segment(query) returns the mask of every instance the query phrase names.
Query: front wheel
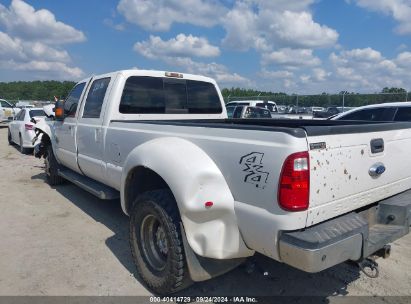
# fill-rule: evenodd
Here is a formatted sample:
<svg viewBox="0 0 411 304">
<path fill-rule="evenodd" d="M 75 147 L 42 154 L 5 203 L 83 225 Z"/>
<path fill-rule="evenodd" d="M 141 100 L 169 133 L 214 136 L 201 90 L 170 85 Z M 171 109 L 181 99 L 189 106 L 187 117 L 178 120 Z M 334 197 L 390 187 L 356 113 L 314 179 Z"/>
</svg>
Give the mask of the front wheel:
<svg viewBox="0 0 411 304">
<path fill-rule="evenodd" d="M 139 275 L 150 289 L 158 294 L 169 294 L 185 288 L 191 283 L 186 263 L 180 227 L 180 218 L 177 205 L 171 191 L 163 189 L 144 193 L 136 199 L 130 219 L 130 244 L 134 260 Z"/>
<path fill-rule="evenodd" d="M 48 144 L 47 148 L 47 152 L 45 156 L 45 171 L 48 183 L 53 186 L 62 184 L 65 180 L 60 176 L 58 174 L 58 164 L 53 152 L 52 146 Z"/>
</svg>

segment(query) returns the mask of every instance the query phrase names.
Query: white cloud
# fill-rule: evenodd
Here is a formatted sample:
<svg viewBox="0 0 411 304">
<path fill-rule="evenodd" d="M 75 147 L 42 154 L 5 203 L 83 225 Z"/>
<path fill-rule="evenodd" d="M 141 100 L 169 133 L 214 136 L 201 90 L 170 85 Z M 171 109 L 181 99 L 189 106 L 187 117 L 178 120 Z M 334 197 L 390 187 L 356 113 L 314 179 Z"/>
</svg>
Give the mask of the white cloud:
<svg viewBox="0 0 411 304">
<path fill-rule="evenodd" d="M 294 73 L 290 71 L 286 70 L 268 71 L 270 70 L 264 69 L 263 69 L 260 74 L 261 77 L 271 79 L 279 79 L 292 78 L 294 75 Z"/>
<path fill-rule="evenodd" d="M 353 61 L 372 62 L 377 62 L 381 61 L 383 57 L 382 56 L 380 52 L 368 47 L 369 48 L 359 49 L 355 49 L 347 51 L 342 51 L 340 55 L 340 58 L 347 59 L 349 59 Z"/>
<path fill-rule="evenodd" d="M 246 0 L 247 3 L 257 5 L 261 7 L 262 9 L 267 10 L 277 10 L 281 11 L 283 10 L 300 11 L 305 10 L 317 0 Z"/>
<path fill-rule="evenodd" d="M 400 87 L 409 88 L 411 77 L 404 67 L 409 60 L 411 61 L 411 53 L 405 52 L 398 55 L 397 58 L 389 59 L 385 58 L 380 52 L 370 48 L 356 49 L 346 51 L 342 51 L 337 54 L 333 52 L 330 56 L 330 61 L 335 71 L 336 78 L 332 80 L 340 83 L 341 89 L 346 89 L 372 92 L 379 91 L 384 87 Z"/>
<path fill-rule="evenodd" d="M 220 51 L 218 47 L 211 45 L 206 38 L 196 37 L 191 35 L 179 34 L 176 37 L 166 41 L 157 36 L 150 36 L 149 40 L 135 43 L 134 50 L 146 57 L 152 59 L 172 56 L 181 57 L 215 57 L 220 55 Z"/>
<path fill-rule="evenodd" d="M 16 65 L 15 68 L 17 70 L 28 71 L 45 72 L 49 75 L 54 75 L 60 79 L 67 79 L 67 77 L 78 79 L 83 76 L 83 72 L 80 68 L 76 67 L 70 67 L 65 64 L 60 62 L 40 61 L 31 61 Z"/>
<path fill-rule="evenodd" d="M 44 78 L 77 79 L 81 77 L 84 73 L 80 68 L 69 66 L 71 59 L 67 51 L 60 46 L 63 44 L 84 41 L 85 37 L 83 33 L 70 26 L 56 20 L 53 14 L 49 11 L 44 9 L 36 10 L 31 6 L 21 0 L 13 0 L 8 9 L 0 4 L 0 26 L 5 28 L 6 32 L 0 31 L 0 66 L 4 69 L 23 71 L 29 71 L 34 79 L 38 77 Z"/>
<path fill-rule="evenodd" d="M 166 1 L 162 0 L 121 0 L 117 7 L 118 11 L 123 14 L 128 22 L 136 24 L 147 30 L 156 31 L 168 31 L 173 23 L 187 23 L 200 26 L 210 27 L 219 23 L 221 18 L 225 13 L 227 9 L 216 1 L 204 0 L 170 0 Z"/>
<path fill-rule="evenodd" d="M 366 93 L 375 92 L 379 92 L 385 87 L 400 87 L 411 90 L 411 75 L 409 71 L 411 67 L 411 52 L 402 52 L 392 58 L 387 58 L 380 52 L 371 48 L 343 50 L 336 52 L 332 52 L 329 56 L 328 60 L 324 60 L 321 65 L 309 66 L 299 65 L 299 68 L 293 68 L 289 66 L 277 65 L 271 70 L 263 66 L 262 71 L 258 74 L 259 78 L 257 83 L 260 89 L 276 91 L 285 91 L 291 93 L 310 94 L 323 92 L 336 93 L 344 90 L 352 92 L 361 92 Z M 302 56 L 289 50 L 277 53 L 273 58 L 278 62 L 285 62 L 294 57 L 299 58 Z"/>
<path fill-rule="evenodd" d="M 401 52 L 397 57 L 395 61 L 399 66 L 404 66 L 402 67 L 410 68 L 411 66 L 411 52 Z"/>
<path fill-rule="evenodd" d="M 304 1 L 297 6 L 293 0 L 286 6 L 284 1 L 280 1 L 283 6 L 275 7 L 275 1 L 267 5 L 268 1 L 261 1 L 254 6 L 249 3 L 239 1 L 224 19 L 223 25 L 226 30 L 226 36 L 223 41 L 224 45 L 233 49 L 246 50 L 250 48 L 266 51 L 270 49 L 282 47 L 318 48 L 329 47 L 335 45 L 338 39 L 338 33 L 333 29 L 315 22 L 312 15 L 307 9 L 311 1 Z M 295 12 L 289 9 L 300 9 Z"/>
<path fill-rule="evenodd" d="M 64 23 L 57 21 L 54 15 L 49 10 L 41 9 L 36 11 L 33 7 L 21 0 L 12 0 L 9 9 L 0 4 L 0 24 L 4 26 L 9 34 L 20 37 L 23 39 L 33 41 L 39 41 L 50 44 L 61 44 L 86 41 L 85 35 L 80 31 Z"/>
<path fill-rule="evenodd" d="M 313 55 L 313 51 L 310 49 L 297 49 L 285 48 L 270 53 L 266 53 L 262 55 L 262 65 L 268 65 L 273 64 L 285 66 L 294 67 L 315 66 L 321 64 L 321 60 L 317 57 Z"/>
<path fill-rule="evenodd" d="M 195 57 L 215 57 L 220 55 L 219 48 L 210 44 L 207 39 L 190 35 L 180 34 L 173 38 L 168 40 L 164 40 L 157 36 L 150 36 L 149 40 L 135 43 L 134 50 L 149 59 L 162 61 L 171 67 L 177 69 L 182 72 L 205 75 L 213 78 L 223 85 L 230 86 L 250 86 L 250 81 L 246 78 L 236 73 L 230 73 L 226 66 L 214 62 L 208 63 L 195 61 L 190 58 Z"/>
<path fill-rule="evenodd" d="M 115 23 L 112 19 L 108 18 L 106 18 L 103 20 L 103 24 L 118 31 L 124 31 L 125 29 L 125 24 L 121 23 Z"/>
<path fill-rule="evenodd" d="M 325 71 L 324 69 L 320 68 L 314 68 L 312 72 L 313 72 L 313 76 L 316 81 L 324 81 L 332 74 L 330 73 Z"/>
<path fill-rule="evenodd" d="M 351 0 L 359 6 L 367 9 L 372 11 L 376 11 L 384 14 L 392 16 L 399 24 L 396 29 L 396 32 L 400 34 L 411 34 L 411 2 L 408 0 Z"/>
<path fill-rule="evenodd" d="M 269 28 L 275 30 L 277 36 L 285 43 L 305 47 L 313 47 L 313 48 L 334 46 L 338 38 L 338 33 L 334 30 L 326 26 L 314 22 L 310 13 L 306 12 L 298 12 L 284 11 Z"/>
<path fill-rule="evenodd" d="M 18 39 L 14 39 L 5 33 L 4 33 L 0 31 L 0 61 L 1 61 L 7 58 L 8 59 L 12 59 L 21 60 L 27 58 L 26 54 L 24 52 L 23 47 Z"/>
<path fill-rule="evenodd" d="M 205 75 L 213 78 L 220 84 L 224 86 L 244 86 L 248 87 L 252 84 L 250 80 L 236 73 L 231 73 L 226 66 L 216 63 L 210 63 L 196 62 L 189 58 L 177 57 L 172 57 L 168 58 L 165 58 L 165 62 L 176 67 L 180 68 L 182 72 Z"/>
</svg>

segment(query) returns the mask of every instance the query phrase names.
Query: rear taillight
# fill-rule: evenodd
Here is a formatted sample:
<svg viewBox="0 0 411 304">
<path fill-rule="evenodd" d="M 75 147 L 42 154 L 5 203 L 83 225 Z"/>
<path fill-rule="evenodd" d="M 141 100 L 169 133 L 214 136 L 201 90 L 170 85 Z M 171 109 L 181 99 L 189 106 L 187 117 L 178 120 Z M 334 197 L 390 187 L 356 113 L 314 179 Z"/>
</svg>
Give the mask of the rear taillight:
<svg viewBox="0 0 411 304">
<path fill-rule="evenodd" d="M 33 130 L 33 125 L 31 124 L 25 124 L 25 129 L 28 130 Z"/>
<path fill-rule="evenodd" d="M 309 159 L 309 155 L 307 151 L 295 153 L 287 157 L 285 161 L 281 172 L 278 190 L 278 202 L 281 208 L 290 211 L 300 211 L 308 209 L 309 203 L 310 174 Z"/>
</svg>

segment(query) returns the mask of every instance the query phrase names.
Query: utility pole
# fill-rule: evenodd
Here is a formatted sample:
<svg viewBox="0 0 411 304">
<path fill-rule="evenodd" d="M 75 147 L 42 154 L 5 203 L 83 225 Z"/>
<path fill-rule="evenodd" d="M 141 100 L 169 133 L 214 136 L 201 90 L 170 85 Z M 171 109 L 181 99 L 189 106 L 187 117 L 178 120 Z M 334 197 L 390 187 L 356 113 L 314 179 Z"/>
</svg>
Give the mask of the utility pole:
<svg viewBox="0 0 411 304">
<path fill-rule="evenodd" d="M 345 92 L 344 90 L 342 97 L 342 112 L 344 112 L 345 104 Z"/>
</svg>

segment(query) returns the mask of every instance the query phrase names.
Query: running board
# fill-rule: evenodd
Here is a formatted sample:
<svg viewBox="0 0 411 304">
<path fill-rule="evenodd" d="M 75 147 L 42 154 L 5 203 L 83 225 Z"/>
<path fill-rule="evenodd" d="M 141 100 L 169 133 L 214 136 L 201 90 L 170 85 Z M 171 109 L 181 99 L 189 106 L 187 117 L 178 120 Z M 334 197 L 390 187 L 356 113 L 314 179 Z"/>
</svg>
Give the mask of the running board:
<svg viewBox="0 0 411 304">
<path fill-rule="evenodd" d="M 71 182 L 90 193 L 99 198 L 105 200 L 118 199 L 120 196 L 118 191 L 114 189 L 92 179 L 86 176 L 80 174 L 72 170 L 66 168 L 62 170 L 60 168 L 58 171 L 58 175 Z"/>
</svg>

